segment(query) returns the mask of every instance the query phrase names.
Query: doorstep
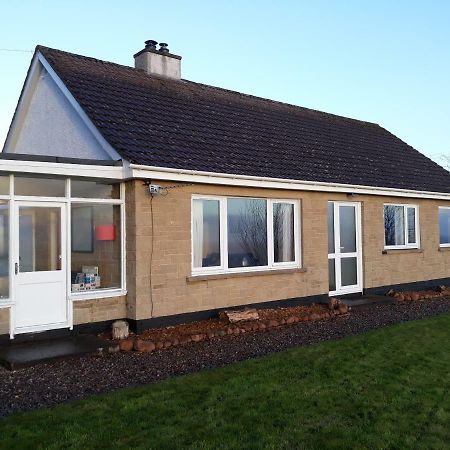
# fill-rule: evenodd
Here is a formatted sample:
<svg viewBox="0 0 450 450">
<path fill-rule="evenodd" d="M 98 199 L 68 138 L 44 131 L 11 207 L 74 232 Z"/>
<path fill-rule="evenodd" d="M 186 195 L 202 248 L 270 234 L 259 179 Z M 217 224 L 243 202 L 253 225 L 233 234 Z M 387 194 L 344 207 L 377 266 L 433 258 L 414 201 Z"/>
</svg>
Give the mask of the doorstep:
<svg viewBox="0 0 450 450">
<path fill-rule="evenodd" d="M 74 336 L 23 343 L 12 343 L 8 345 L 0 347 L 0 364 L 10 370 L 14 370 L 31 366 L 59 359 L 64 359 L 87 354 L 95 354 L 116 344 L 101 339 L 92 335 L 78 335 Z"/>
<path fill-rule="evenodd" d="M 396 303 L 396 299 L 392 297 L 379 295 L 365 295 L 354 298 L 346 298 L 344 297 L 340 298 L 341 301 L 350 307 L 369 306 L 374 306 L 388 304 L 392 304 Z"/>
</svg>

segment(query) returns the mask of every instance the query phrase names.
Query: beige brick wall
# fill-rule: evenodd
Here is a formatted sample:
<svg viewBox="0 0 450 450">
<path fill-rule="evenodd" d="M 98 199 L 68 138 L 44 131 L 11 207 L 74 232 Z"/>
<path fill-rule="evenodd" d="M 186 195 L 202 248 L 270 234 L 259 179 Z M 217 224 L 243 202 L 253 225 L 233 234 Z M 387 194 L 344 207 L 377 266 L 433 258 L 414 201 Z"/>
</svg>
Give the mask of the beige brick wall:
<svg viewBox="0 0 450 450">
<path fill-rule="evenodd" d="M 0 335 L 9 334 L 10 331 L 9 326 L 10 311 L 9 308 L 1 308 L 0 311 Z"/>
<path fill-rule="evenodd" d="M 76 301 L 73 304 L 73 321 L 74 325 L 119 319 L 125 318 L 127 313 L 126 310 L 126 296 L 121 297 L 105 298 L 92 300 Z"/>
<path fill-rule="evenodd" d="M 259 302 L 328 293 L 327 228 L 327 202 L 331 200 L 349 201 L 345 194 L 289 191 L 206 185 L 191 185 L 169 190 L 168 195 L 154 197 L 153 202 L 153 231 L 149 193 L 141 181 L 128 184 L 127 193 L 128 309 L 129 317 L 139 319 Z M 296 199 L 301 200 L 302 254 L 304 272 L 236 277 L 203 281 L 186 281 L 191 272 L 191 195 L 200 194 Z M 450 252 L 438 252 L 438 228 L 437 207 L 445 202 L 360 195 L 353 200 L 362 203 L 362 212 L 364 272 L 364 288 L 438 278 L 450 277 Z M 383 202 L 419 204 L 423 253 L 401 252 L 382 255 L 384 238 Z M 152 231 L 154 235 L 152 271 L 152 290 L 150 290 L 150 265 L 152 249 Z"/>
</svg>

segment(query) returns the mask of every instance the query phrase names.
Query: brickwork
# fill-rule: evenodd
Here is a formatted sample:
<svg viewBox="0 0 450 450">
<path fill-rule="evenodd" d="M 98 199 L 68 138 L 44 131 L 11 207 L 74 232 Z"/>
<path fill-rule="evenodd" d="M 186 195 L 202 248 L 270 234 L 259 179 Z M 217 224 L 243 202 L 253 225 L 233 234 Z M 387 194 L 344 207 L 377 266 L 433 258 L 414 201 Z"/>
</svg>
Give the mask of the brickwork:
<svg viewBox="0 0 450 450">
<path fill-rule="evenodd" d="M 139 181 L 127 189 L 127 229 L 129 309 L 136 314 L 129 317 L 139 319 L 267 301 L 323 294 L 328 293 L 327 225 L 327 201 L 349 201 L 345 194 L 286 191 L 206 185 L 192 185 L 169 190 L 167 196 L 156 196 L 153 200 L 153 217 L 154 229 L 152 258 L 152 222 L 150 200 L 147 188 Z M 302 253 L 304 272 L 236 277 L 198 281 L 186 280 L 191 274 L 191 200 L 192 194 L 299 199 L 301 203 Z M 438 207 L 446 202 L 363 195 L 359 195 L 352 200 L 362 202 L 364 288 L 446 277 L 450 277 L 450 252 L 438 252 Z M 419 204 L 422 243 L 421 252 L 402 251 L 382 255 L 384 238 L 383 207 L 384 202 Z M 151 290 L 150 285 L 150 262 L 152 267 Z"/>
<path fill-rule="evenodd" d="M 7 334 L 10 332 L 9 325 L 10 312 L 9 308 L 1 308 L 0 311 L 0 335 Z"/>
<path fill-rule="evenodd" d="M 73 321 L 74 325 L 81 324 L 119 319 L 126 317 L 126 298 L 124 295 L 123 297 L 105 298 L 93 300 L 79 301 L 74 302 L 73 315 Z"/>
</svg>

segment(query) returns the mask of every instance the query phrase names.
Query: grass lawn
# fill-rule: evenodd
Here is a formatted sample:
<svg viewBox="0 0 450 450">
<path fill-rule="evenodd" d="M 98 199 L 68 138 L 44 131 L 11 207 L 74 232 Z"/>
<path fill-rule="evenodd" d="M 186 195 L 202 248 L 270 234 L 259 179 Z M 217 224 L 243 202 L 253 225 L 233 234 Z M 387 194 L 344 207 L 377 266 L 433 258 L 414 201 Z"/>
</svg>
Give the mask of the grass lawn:
<svg viewBox="0 0 450 450">
<path fill-rule="evenodd" d="M 15 415 L 0 421 L 0 447 L 6 449 L 21 448 L 80 448 L 231 449 L 283 449 L 368 448 L 373 449 L 450 448 L 450 314 L 432 319 L 407 323 L 340 340 L 292 350 L 214 370 L 177 378 L 156 384 L 100 396 L 50 409 Z"/>
</svg>

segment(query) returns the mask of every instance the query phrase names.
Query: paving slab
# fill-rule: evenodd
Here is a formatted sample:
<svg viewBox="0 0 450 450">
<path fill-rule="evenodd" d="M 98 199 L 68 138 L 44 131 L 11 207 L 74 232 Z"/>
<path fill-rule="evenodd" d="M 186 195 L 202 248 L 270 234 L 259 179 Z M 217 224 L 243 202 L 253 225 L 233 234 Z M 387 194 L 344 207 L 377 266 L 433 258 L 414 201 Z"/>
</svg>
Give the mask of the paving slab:
<svg viewBox="0 0 450 450">
<path fill-rule="evenodd" d="M 96 353 L 103 350 L 107 350 L 116 344 L 100 339 L 93 335 L 78 335 L 68 337 L 31 342 L 11 343 L 0 347 L 0 364 L 10 370 L 15 370 L 58 359 L 63 359 L 81 355 Z"/>
</svg>

